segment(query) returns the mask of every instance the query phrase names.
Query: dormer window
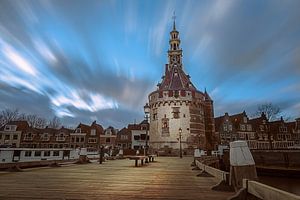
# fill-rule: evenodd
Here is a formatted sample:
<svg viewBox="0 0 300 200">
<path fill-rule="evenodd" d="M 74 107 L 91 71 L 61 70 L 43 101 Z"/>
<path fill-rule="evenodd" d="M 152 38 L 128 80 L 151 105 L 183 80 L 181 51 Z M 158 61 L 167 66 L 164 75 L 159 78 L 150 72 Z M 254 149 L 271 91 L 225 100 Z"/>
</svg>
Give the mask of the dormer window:
<svg viewBox="0 0 300 200">
<path fill-rule="evenodd" d="M 29 141 L 33 140 L 33 134 L 31 133 L 26 133 L 24 139 L 25 140 Z"/>
<path fill-rule="evenodd" d="M 56 138 L 56 141 L 65 141 L 65 138 L 64 133 L 60 133 Z"/>
<path fill-rule="evenodd" d="M 244 117 L 243 119 L 244 123 L 247 123 L 247 117 Z"/>
<path fill-rule="evenodd" d="M 15 125 L 6 125 L 4 129 L 6 131 L 16 131 L 17 126 Z"/>
<path fill-rule="evenodd" d="M 43 141 L 48 141 L 50 138 L 48 133 L 43 133 L 42 138 L 41 136 L 42 140 Z"/>
</svg>

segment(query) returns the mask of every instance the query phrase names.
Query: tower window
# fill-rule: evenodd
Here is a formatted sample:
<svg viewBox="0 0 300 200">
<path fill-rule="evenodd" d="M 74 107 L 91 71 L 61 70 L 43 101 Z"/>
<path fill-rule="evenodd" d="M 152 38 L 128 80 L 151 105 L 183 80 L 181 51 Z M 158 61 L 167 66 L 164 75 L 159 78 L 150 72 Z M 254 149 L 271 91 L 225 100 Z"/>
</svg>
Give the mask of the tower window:
<svg viewBox="0 0 300 200">
<path fill-rule="evenodd" d="M 180 113 L 179 109 L 181 108 L 178 107 L 173 107 L 172 110 L 173 108 L 172 114 L 173 112 L 173 118 L 176 119 L 180 118 L 179 113 Z"/>
</svg>

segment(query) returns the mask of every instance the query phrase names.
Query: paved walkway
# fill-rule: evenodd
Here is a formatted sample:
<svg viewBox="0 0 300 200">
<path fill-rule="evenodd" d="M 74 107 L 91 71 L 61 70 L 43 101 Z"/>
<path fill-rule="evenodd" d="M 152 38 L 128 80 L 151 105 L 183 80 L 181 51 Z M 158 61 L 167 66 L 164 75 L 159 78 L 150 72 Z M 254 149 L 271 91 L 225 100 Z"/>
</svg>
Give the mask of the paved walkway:
<svg viewBox="0 0 300 200">
<path fill-rule="evenodd" d="M 196 177 L 198 171 L 193 171 L 191 166 L 192 158 L 174 158 L 158 157 L 155 162 L 143 167 L 134 167 L 134 161 L 130 160 L 117 160 L 105 162 L 101 165 L 95 163 L 79 165 L 73 165 L 55 168 L 47 168 L 29 169 L 23 172 L 0 173 L 0 199 L 66 199 L 70 200 L 89 199 L 164 199 L 203 199 L 207 200 L 211 199 L 215 200 L 226 199 L 234 193 L 211 191 L 210 187 L 218 182 L 213 178 L 207 177 Z"/>
</svg>

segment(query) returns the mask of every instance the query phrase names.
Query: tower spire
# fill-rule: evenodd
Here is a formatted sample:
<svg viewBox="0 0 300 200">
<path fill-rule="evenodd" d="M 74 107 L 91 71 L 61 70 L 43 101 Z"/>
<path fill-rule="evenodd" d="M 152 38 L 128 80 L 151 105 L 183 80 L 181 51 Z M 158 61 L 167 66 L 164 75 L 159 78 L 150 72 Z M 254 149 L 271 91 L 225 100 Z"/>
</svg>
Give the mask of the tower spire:
<svg viewBox="0 0 300 200">
<path fill-rule="evenodd" d="M 176 18 L 175 12 L 174 10 L 172 18 L 173 20 L 173 30 L 176 30 L 176 22 L 175 24 Z"/>
<path fill-rule="evenodd" d="M 180 42 L 179 33 L 176 29 L 176 17 L 175 12 L 174 10 L 172 18 L 173 20 L 173 28 L 170 33 L 170 38 L 169 43 L 170 47 L 168 52 L 169 62 L 170 67 L 176 66 L 177 67 L 181 68 L 182 66 L 182 51 L 180 47 Z"/>
</svg>

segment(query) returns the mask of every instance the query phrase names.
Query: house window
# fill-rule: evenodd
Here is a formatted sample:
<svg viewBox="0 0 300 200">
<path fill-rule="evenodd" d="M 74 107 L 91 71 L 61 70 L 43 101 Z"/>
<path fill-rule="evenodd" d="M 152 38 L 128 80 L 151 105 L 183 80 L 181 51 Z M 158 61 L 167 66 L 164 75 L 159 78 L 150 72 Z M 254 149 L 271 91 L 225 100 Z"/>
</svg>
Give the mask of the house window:
<svg viewBox="0 0 300 200">
<path fill-rule="evenodd" d="M 110 143 L 110 138 L 106 138 L 106 143 Z"/>
<path fill-rule="evenodd" d="M 64 141 L 65 139 L 65 137 L 63 133 L 60 133 L 58 137 L 57 136 L 57 141 Z"/>
<path fill-rule="evenodd" d="M 91 129 L 91 135 L 94 136 L 96 135 L 96 129 Z"/>
<path fill-rule="evenodd" d="M 6 131 L 16 131 L 17 126 L 15 125 L 6 125 L 4 129 Z"/>
<path fill-rule="evenodd" d="M 25 137 L 24 140 L 32 140 L 33 136 L 32 133 L 27 133 L 26 135 L 25 133 Z"/>
<path fill-rule="evenodd" d="M 264 131 L 264 126 L 262 125 L 260 125 L 260 131 Z"/>
<path fill-rule="evenodd" d="M 240 127 L 243 132 L 245 129 L 245 125 L 243 124 L 241 124 Z"/>
<path fill-rule="evenodd" d="M 84 142 L 84 137 L 81 137 L 80 142 Z"/>
<path fill-rule="evenodd" d="M 145 140 L 146 138 L 146 134 L 141 134 L 141 140 Z"/>
<path fill-rule="evenodd" d="M 40 157 L 41 155 L 41 151 L 35 151 L 34 156 L 36 157 Z"/>
<path fill-rule="evenodd" d="M 79 143 L 80 139 L 79 141 L 79 137 L 76 137 L 76 142 Z"/>
<path fill-rule="evenodd" d="M 10 130 L 10 126 L 8 125 L 5 126 L 5 131 L 9 131 Z"/>
<path fill-rule="evenodd" d="M 43 133 L 42 138 L 43 141 L 48 141 L 49 139 L 49 134 L 47 133 Z"/>
<path fill-rule="evenodd" d="M 13 140 L 17 140 L 18 139 L 18 135 L 14 134 L 13 136 Z"/>
<path fill-rule="evenodd" d="M 0 141 L 2 138 L 2 134 L 0 134 Z"/>
<path fill-rule="evenodd" d="M 25 157 L 31 157 L 32 153 L 32 151 L 25 151 Z"/>
<path fill-rule="evenodd" d="M 228 126 L 229 131 L 232 131 L 232 125 L 230 123 Z"/>
<path fill-rule="evenodd" d="M 134 140 L 140 140 L 140 136 L 138 135 L 134 135 Z"/>
<path fill-rule="evenodd" d="M 10 139 L 10 135 L 5 135 L 5 140 L 9 140 Z"/>
<path fill-rule="evenodd" d="M 53 151 L 53 156 L 57 156 L 55 157 L 59 156 L 59 151 Z"/>
<path fill-rule="evenodd" d="M 243 119 L 244 123 L 247 123 L 247 117 L 244 117 Z"/>
<path fill-rule="evenodd" d="M 252 127 L 249 123 L 247 126 L 247 131 L 251 131 L 252 129 Z"/>
<path fill-rule="evenodd" d="M 121 135 L 121 140 L 128 140 L 128 135 Z"/>
<path fill-rule="evenodd" d="M 45 157 L 49 157 L 50 155 L 50 151 L 44 151 L 44 155 Z"/>
<path fill-rule="evenodd" d="M 223 130 L 226 131 L 228 131 L 228 128 L 226 124 L 223 125 Z"/>
<path fill-rule="evenodd" d="M 279 130 L 280 128 L 280 132 L 287 132 L 287 127 L 280 127 Z"/>
<path fill-rule="evenodd" d="M 97 139 L 95 138 L 89 138 L 88 141 L 88 143 L 96 143 L 97 141 Z"/>
<path fill-rule="evenodd" d="M 112 133 L 112 132 L 111 128 L 108 128 L 107 130 L 106 128 L 105 135 L 111 135 Z"/>
<path fill-rule="evenodd" d="M 78 128 L 74 131 L 77 133 L 81 133 L 81 128 Z"/>
</svg>

